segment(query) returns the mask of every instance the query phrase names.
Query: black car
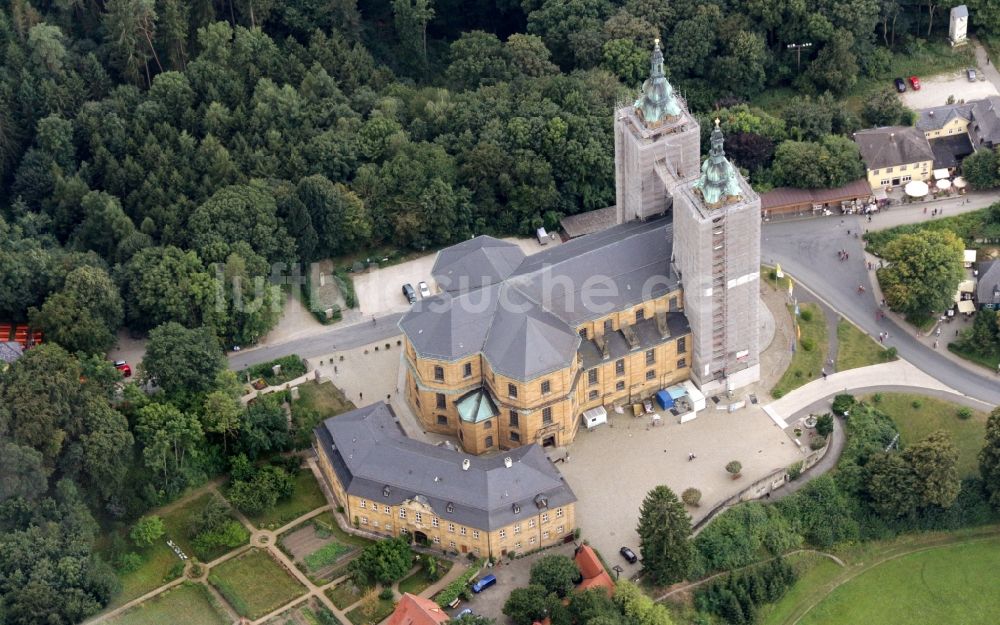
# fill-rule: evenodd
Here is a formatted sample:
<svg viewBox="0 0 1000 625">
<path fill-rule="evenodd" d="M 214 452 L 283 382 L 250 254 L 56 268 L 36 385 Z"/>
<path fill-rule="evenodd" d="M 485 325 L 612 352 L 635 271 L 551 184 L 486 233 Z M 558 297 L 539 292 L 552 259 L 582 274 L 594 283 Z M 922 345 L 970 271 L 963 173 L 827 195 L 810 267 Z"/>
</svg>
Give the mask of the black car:
<svg viewBox="0 0 1000 625">
<path fill-rule="evenodd" d="M 635 564 L 638 560 L 638 556 L 627 546 L 620 547 L 620 554 L 631 564 Z"/>
<path fill-rule="evenodd" d="M 894 81 L 895 87 L 898 92 L 902 93 L 906 91 L 906 84 L 902 77 L 897 77 Z"/>
<path fill-rule="evenodd" d="M 410 304 L 416 303 L 416 293 L 412 285 L 407 283 L 402 286 L 402 292 Z"/>
</svg>

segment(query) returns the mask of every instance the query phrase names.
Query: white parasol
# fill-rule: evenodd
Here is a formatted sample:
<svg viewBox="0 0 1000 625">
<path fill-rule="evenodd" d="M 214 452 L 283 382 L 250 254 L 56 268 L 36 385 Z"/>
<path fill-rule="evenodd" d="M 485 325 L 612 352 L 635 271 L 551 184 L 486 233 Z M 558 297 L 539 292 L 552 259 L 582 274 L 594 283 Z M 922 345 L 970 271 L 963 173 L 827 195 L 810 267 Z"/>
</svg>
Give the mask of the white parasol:
<svg viewBox="0 0 1000 625">
<path fill-rule="evenodd" d="M 923 197 L 927 195 L 929 191 L 928 185 L 921 181 L 914 180 L 906 184 L 904 191 L 908 196 L 915 197 Z"/>
<path fill-rule="evenodd" d="M 951 181 L 947 179 L 941 179 L 936 182 L 937 188 L 941 190 L 945 190 L 949 189 L 952 185 Z"/>
<path fill-rule="evenodd" d="M 962 177 L 956 177 L 953 182 L 954 186 L 959 189 L 966 188 L 967 184 L 966 180 Z"/>
</svg>

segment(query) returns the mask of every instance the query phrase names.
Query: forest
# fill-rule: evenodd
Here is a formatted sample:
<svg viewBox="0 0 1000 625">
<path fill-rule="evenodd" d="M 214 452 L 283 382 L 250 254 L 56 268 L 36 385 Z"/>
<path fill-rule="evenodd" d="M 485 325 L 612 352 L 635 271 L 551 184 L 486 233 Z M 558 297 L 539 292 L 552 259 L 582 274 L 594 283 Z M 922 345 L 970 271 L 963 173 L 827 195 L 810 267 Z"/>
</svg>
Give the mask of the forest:
<svg viewBox="0 0 1000 625">
<path fill-rule="evenodd" d="M 838 186 L 862 175 L 850 132 L 866 124 L 907 122 L 912 114 L 886 93 L 854 107 L 845 102 L 860 81 L 885 77 L 896 55 L 921 53 L 946 29 L 948 2 L 845 0 L 9 0 L 0 7 L 0 321 L 28 322 L 47 338 L 0 375 L 0 624 L 72 624 L 100 610 L 115 592 L 117 561 L 96 549 L 97 538 L 239 462 L 263 460 L 293 446 L 277 405 L 238 406 L 239 384 L 226 372 L 221 346 L 250 343 L 273 326 L 280 314 L 281 286 L 303 263 L 384 248 L 429 250 L 479 234 L 528 234 L 537 226 L 556 227 L 560 217 L 614 204 L 612 110 L 634 99 L 648 71 L 652 41 L 662 39 L 669 78 L 706 129 L 720 116 L 730 154 L 759 190 L 781 185 Z M 149 337 L 149 354 L 141 375 L 161 389 L 150 397 L 131 384 L 122 389 L 105 355 L 122 327 Z M 989 0 L 972 0 L 973 25 L 985 34 L 1000 18 Z M 789 94 L 780 110 L 761 101 L 772 91 Z M 799 60 L 787 45 L 811 41 Z"/>
</svg>

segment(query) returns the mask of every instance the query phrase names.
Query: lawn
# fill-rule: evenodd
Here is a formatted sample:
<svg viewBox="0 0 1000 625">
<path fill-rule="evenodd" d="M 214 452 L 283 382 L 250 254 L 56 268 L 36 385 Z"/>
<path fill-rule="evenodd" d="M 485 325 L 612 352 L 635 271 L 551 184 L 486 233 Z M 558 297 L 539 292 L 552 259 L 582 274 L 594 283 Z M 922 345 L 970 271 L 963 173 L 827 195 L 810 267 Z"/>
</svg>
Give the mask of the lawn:
<svg viewBox="0 0 1000 625">
<path fill-rule="evenodd" d="M 207 589 L 202 584 L 184 583 L 163 593 L 108 621 L 108 625 L 162 625 L 166 623 L 175 623 L 187 625 L 228 625 L 229 621 L 213 604 L 213 600 Z"/>
<path fill-rule="evenodd" d="M 944 400 L 907 393 L 880 393 L 881 400 L 874 404 L 893 419 L 900 433 L 901 442 L 905 445 L 917 442 L 936 430 L 944 430 L 950 433 L 959 451 L 958 472 L 963 477 L 978 475 L 978 454 L 983 445 L 985 432 L 986 413 L 974 410 L 971 417 L 963 420 L 957 416 L 960 405 Z M 873 403 L 874 396 L 864 398 L 866 402 Z M 914 408 L 914 402 L 918 402 L 920 407 Z"/>
<path fill-rule="evenodd" d="M 327 607 L 314 597 L 299 603 L 266 621 L 263 625 L 315 625 L 341 623 Z"/>
<path fill-rule="evenodd" d="M 356 408 L 332 382 L 317 383 L 313 382 L 307 382 L 298 387 L 300 395 L 299 399 L 292 402 L 292 415 L 295 431 L 295 443 L 298 448 L 308 448 L 311 444 L 312 431 L 322 420 Z"/>
<path fill-rule="evenodd" d="M 345 609 L 362 598 L 365 590 L 357 586 L 351 579 L 347 579 L 333 587 L 326 590 L 326 594 L 338 609 Z"/>
<path fill-rule="evenodd" d="M 375 599 L 373 610 L 369 609 L 367 605 L 360 606 L 350 611 L 346 615 L 353 625 L 373 625 L 379 623 L 390 615 L 394 609 L 396 603 L 392 600 Z"/>
<path fill-rule="evenodd" d="M 299 470 L 295 477 L 294 491 L 291 497 L 280 501 L 272 508 L 256 515 L 247 517 L 259 528 L 278 528 L 317 508 L 327 505 L 325 497 L 317 484 L 313 473 L 309 470 Z"/>
<path fill-rule="evenodd" d="M 829 344 L 824 313 L 817 304 L 811 303 L 800 304 L 800 316 L 794 318 L 800 331 L 800 336 L 795 346 L 795 350 L 788 368 L 771 391 L 772 396 L 777 398 L 819 377 L 827 357 Z M 794 306 L 789 306 L 789 311 L 794 317 Z"/>
<path fill-rule="evenodd" d="M 190 557 L 195 556 L 188 531 L 191 518 L 202 511 L 214 494 L 208 493 L 162 513 L 155 509 L 148 514 L 161 516 L 165 527 L 165 536 L 148 547 L 135 550 L 143 557 L 143 563 L 137 570 L 121 575 L 122 591 L 114 597 L 109 607 L 121 605 L 179 576 L 180 560 L 166 544 L 166 540 L 171 539 Z M 224 547 L 205 554 L 207 562 L 225 553 L 230 549 Z"/>
<path fill-rule="evenodd" d="M 842 371 L 886 362 L 889 353 L 883 346 L 845 319 L 840 319 L 837 326 L 838 350 L 836 362 L 836 371 Z"/>
<path fill-rule="evenodd" d="M 341 529 L 334 517 L 332 512 L 326 511 L 314 517 L 308 521 L 315 524 L 317 528 L 330 533 L 340 543 L 362 547 L 370 545 L 373 541 L 366 538 L 350 534 Z"/>
<path fill-rule="evenodd" d="M 256 619 L 290 602 L 304 593 L 305 588 L 279 565 L 265 550 L 251 549 L 247 553 L 229 560 L 213 568 L 208 580 L 226 599 L 238 614 L 251 619 Z"/>
<path fill-rule="evenodd" d="M 798 574 L 797 582 L 791 587 L 778 603 L 762 606 L 757 622 L 766 625 L 787 623 L 793 621 L 796 608 L 820 599 L 830 591 L 833 580 L 845 570 L 828 558 L 814 554 L 804 554 L 800 556 L 790 556 L 789 560 Z"/>
<path fill-rule="evenodd" d="M 1000 538 L 991 540 L 953 545 L 912 553 L 876 566 L 838 587 L 798 622 L 802 625 L 877 623 L 881 625 L 938 625 L 944 623 L 991 623 L 994 618 L 986 616 L 1000 614 L 1000 595 L 996 588 L 995 572 L 996 562 L 1000 560 Z"/>
<path fill-rule="evenodd" d="M 337 542 L 332 542 L 306 556 L 303 560 L 310 571 L 314 572 L 335 563 L 339 558 L 351 550 L 351 548 Z"/>
<path fill-rule="evenodd" d="M 978 351 L 974 352 L 960 347 L 955 343 L 949 343 L 948 348 L 951 352 L 967 360 L 985 367 L 992 372 L 996 372 L 1000 366 L 1000 351 L 987 354 Z"/>
<path fill-rule="evenodd" d="M 425 566 L 421 565 L 421 567 L 411 575 L 400 581 L 399 588 L 400 593 L 409 593 L 418 595 L 431 585 L 434 581 L 427 578 Z M 445 575 L 450 569 L 452 565 L 451 561 L 443 559 L 437 559 L 437 574 L 439 579 Z M 427 556 L 420 556 L 422 558 Z"/>
</svg>

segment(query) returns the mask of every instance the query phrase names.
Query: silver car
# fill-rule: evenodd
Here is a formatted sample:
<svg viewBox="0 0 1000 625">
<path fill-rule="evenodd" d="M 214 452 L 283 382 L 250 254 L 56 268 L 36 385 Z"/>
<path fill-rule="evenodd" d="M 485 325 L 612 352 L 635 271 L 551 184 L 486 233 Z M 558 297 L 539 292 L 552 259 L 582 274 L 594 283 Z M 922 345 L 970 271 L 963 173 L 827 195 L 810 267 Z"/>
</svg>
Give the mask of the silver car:
<svg viewBox="0 0 1000 625">
<path fill-rule="evenodd" d="M 425 281 L 420 281 L 418 284 L 418 289 L 422 298 L 427 298 L 431 296 L 431 292 L 428 285 Z"/>
<path fill-rule="evenodd" d="M 975 82 L 977 78 L 977 74 L 976 69 L 970 68 L 968 69 L 967 70 L 967 75 L 969 82 Z"/>
</svg>

